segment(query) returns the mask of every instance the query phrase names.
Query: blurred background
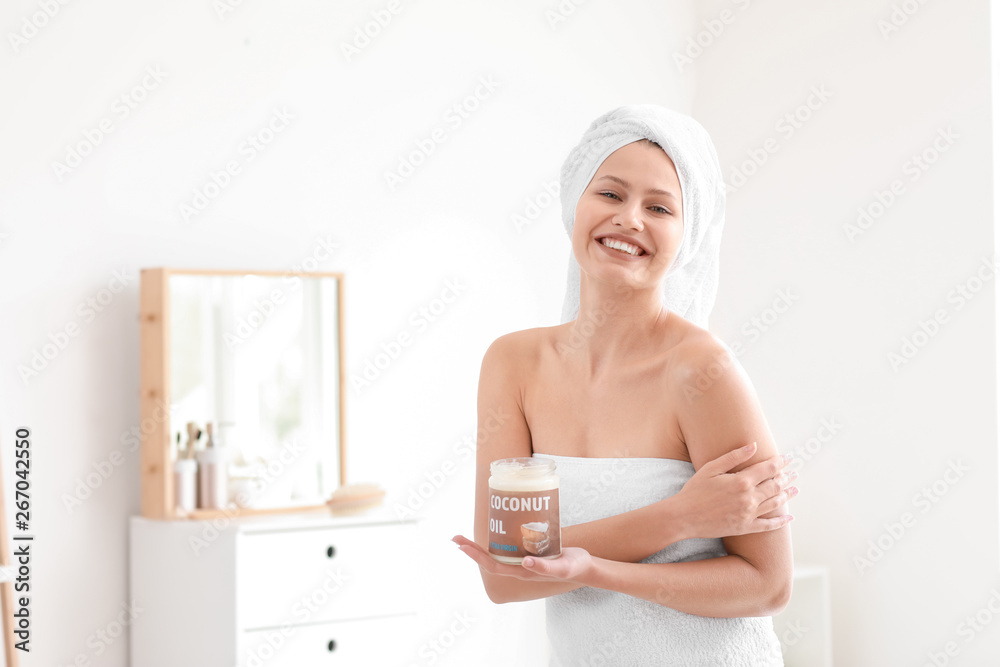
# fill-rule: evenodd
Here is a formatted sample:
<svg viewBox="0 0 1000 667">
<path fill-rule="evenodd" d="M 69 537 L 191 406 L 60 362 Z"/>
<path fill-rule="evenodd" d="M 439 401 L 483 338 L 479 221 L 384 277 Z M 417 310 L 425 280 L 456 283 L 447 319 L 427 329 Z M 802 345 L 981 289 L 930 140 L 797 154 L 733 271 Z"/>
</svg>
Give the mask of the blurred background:
<svg viewBox="0 0 1000 667">
<path fill-rule="evenodd" d="M 794 3 L 790 0 L 477 2 L 193 0 L 166 2 L 7 0 L 1 9 L 0 136 L 0 426 L 8 526 L 13 518 L 13 433 L 21 425 L 32 431 L 32 648 L 22 665 L 128 665 L 128 638 L 99 639 L 128 603 L 128 519 L 140 509 L 140 460 L 128 436 L 139 423 L 139 269 L 149 267 L 344 272 L 347 479 L 384 486 L 387 508 L 419 512 L 427 549 L 416 555 L 400 550 L 398 564 L 434 586 L 423 604 L 412 664 L 486 665 L 535 664 L 544 641 L 544 603 L 491 604 L 474 566 L 449 540 L 456 532 L 471 536 L 477 381 L 483 353 L 496 337 L 515 330 L 558 324 L 570 245 L 560 222 L 558 167 L 594 117 L 624 103 L 656 103 L 694 115 L 713 136 L 729 191 L 718 297 L 709 328 L 734 348 L 752 380 L 780 449 L 796 453 L 801 494 L 791 502 L 795 564 L 828 569 L 833 663 L 861 667 L 890 664 L 993 665 L 1000 650 L 1000 549 L 994 211 L 993 4 L 981 0 Z M 420 650 L 452 625 L 457 613 L 473 620 L 444 652 Z M 376 374 L 364 371 L 402 335 L 410 338 Z"/>
</svg>

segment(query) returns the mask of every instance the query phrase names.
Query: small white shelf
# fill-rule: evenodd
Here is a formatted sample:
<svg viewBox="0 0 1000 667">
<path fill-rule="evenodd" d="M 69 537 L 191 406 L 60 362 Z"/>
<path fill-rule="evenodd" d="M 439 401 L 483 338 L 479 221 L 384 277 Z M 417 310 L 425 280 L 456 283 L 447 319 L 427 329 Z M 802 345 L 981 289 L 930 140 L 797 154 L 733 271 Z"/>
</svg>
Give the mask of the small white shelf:
<svg viewBox="0 0 1000 667">
<path fill-rule="evenodd" d="M 781 643 L 785 667 L 832 667 L 832 645 L 829 571 L 827 567 L 809 565 L 803 566 L 795 565 L 792 597 L 784 611 L 773 617 L 774 629 Z"/>
</svg>

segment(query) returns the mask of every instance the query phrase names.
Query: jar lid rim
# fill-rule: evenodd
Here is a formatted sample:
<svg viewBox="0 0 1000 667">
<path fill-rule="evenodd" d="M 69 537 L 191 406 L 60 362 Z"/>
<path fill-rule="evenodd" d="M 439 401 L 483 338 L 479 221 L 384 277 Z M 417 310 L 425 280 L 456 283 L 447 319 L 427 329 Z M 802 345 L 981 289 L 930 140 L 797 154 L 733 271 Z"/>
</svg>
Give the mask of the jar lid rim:
<svg viewBox="0 0 1000 667">
<path fill-rule="evenodd" d="M 515 457 L 495 460 L 490 465 L 491 475 L 496 472 L 526 474 L 530 475 L 535 474 L 543 474 L 551 472 L 555 470 L 555 461 L 551 459 L 528 457 Z"/>
</svg>

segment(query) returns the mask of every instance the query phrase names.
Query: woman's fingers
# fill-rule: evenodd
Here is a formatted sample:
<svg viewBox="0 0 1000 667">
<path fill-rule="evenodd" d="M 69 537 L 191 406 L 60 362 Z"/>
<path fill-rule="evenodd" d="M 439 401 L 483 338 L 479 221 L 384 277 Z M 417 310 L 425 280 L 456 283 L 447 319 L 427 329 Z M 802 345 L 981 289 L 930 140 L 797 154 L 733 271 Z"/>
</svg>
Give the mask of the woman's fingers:
<svg viewBox="0 0 1000 667">
<path fill-rule="evenodd" d="M 791 484 L 798 476 L 798 472 L 783 472 L 778 474 L 774 477 L 767 479 L 757 485 L 756 489 L 758 493 L 758 497 L 762 500 L 775 496 L 791 488 Z"/>
<path fill-rule="evenodd" d="M 757 515 L 763 515 L 776 509 L 796 495 L 799 489 L 790 485 L 798 476 L 798 472 L 792 472 L 783 472 L 760 483 L 757 487 L 759 501 Z"/>
<path fill-rule="evenodd" d="M 784 467 L 790 461 L 782 455 L 776 455 L 763 461 L 757 463 L 735 474 L 746 476 L 755 485 L 759 484 L 779 474 Z"/>
<path fill-rule="evenodd" d="M 771 512 L 777 509 L 782 505 L 788 501 L 788 493 L 782 490 L 778 495 L 768 498 L 759 504 L 757 510 L 758 518 Z"/>
<path fill-rule="evenodd" d="M 500 564 L 483 551 L 482 547 L 461 535 L 457 535 L 451 539 L 459 546 L 460 550 L 474 560 L 481 567 L 488 571 L 492 571 L 492 565 Z"/>
<path fill-rule="evenodd" d="M 521 564 L 522 567 L 534 573 L 550 576 L 560 576 L 562 563 L 554 560 L 531 557 L 525 557 Z"/>
<path fill-rule="evenodd" d="M 460 535 L 457 535 L 451 539 L 459 546 L 460 550 L 471 558 L 483 569 L 492 574 L 511 574 L 511 572 L 506 572 L 502 571 L 503 567 L 512 567 L 499 562 L 493 558 L 478 544 Z"/>
<path fill-rule="evenodd" d="M 699 472 L 705 471 L 712 476 L 727 473 L 735 467 L 751 458 L 756 452 L 756 442 L 732 450 L 704 464 Z"/>
<path fill-rule="evenodd" d="M 566 579 L 573 575 L 570 560 L 561 558 L 549 559 L 530 557 L 526 557 L 522 562 L 521 567 L 532 573 L 549 578 Z"/>
<path fill-rule="evenodd" d="M 585 570 L 593 559 L 585 549 L 574 547 L 564 547 L 558 557 L 551 559 L 532 557 L 525 557 L 522 562 L 521 567 L 548 579 L 571 580 Z"/>
<path fill-rule="evenodd" d="M 729 472 L 734 468 L 751 458 L 757 452 L 756 441 L 745 446 L 734 449 L 721 456 L 706 463 L 698 472 L 705 471 L 712 476 Z M 756 485 L 775 476 L 790 462 L 791 458 L 779 454 L 750 466 L 736 473 L 744 476 L 752 481 Z"/>
<path fill-rule="evenodd" d="M 521 565 L 501 563 L 493 558 L 483 547 L 461 535 L 456 535 L 452 539 L 459 547 L 461 551 L 471 558 L 485 571 L 491 574 L 514 577 L 529 580 L 548 579 L 542 570 L 533 571 L 525 568 Z M 533 559 L 537 561 L 542 559 Z"/>
<path fill-rule="evenodd" d="M 798 494 L 798 489 L 795 487 L 790 487 L 787 489 L 783 490 L 776 495 L 763 501 L 758 507 L 758 516 L 764 515 L 776 510 Z"/>
<path fill-rule="evenodd" d="M 460 548 L 464 547 L 468 547 L 473 549 L 477 551 L 482 551 L 482 547 L 481 547 L 476 543 L 472 541 L 461 535 L 455 535 L 452 539 Z"/>
<path fill-rule="evenodd" d="M 769 518 L 758 518 L 752 525 L 750 532 L 762 532 L 779 529 L 791 522 L 795 518 L 791 513 L 777 517 Z"/>
</svg>

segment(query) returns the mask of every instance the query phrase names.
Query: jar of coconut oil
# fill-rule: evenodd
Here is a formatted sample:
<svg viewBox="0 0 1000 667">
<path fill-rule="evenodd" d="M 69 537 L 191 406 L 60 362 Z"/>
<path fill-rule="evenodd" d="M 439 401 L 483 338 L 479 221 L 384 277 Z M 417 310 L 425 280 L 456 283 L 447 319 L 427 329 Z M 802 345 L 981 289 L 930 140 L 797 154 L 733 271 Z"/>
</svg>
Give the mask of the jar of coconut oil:
<svg viewBox="0 0 1000 667">
<path fill-rule="evenodd" d="M 555 461 L 545 458 L 522 457 L 496 460 L 491 463 L 489 483 L 490 498 L 489 511 L 489 552 L 495 560 L 505 563 L 519 564 L 525 556 L 555 558 L 561 554 L 561 529 L 559 513 L 559 481 L 555 469 Z"/>
</svg>

